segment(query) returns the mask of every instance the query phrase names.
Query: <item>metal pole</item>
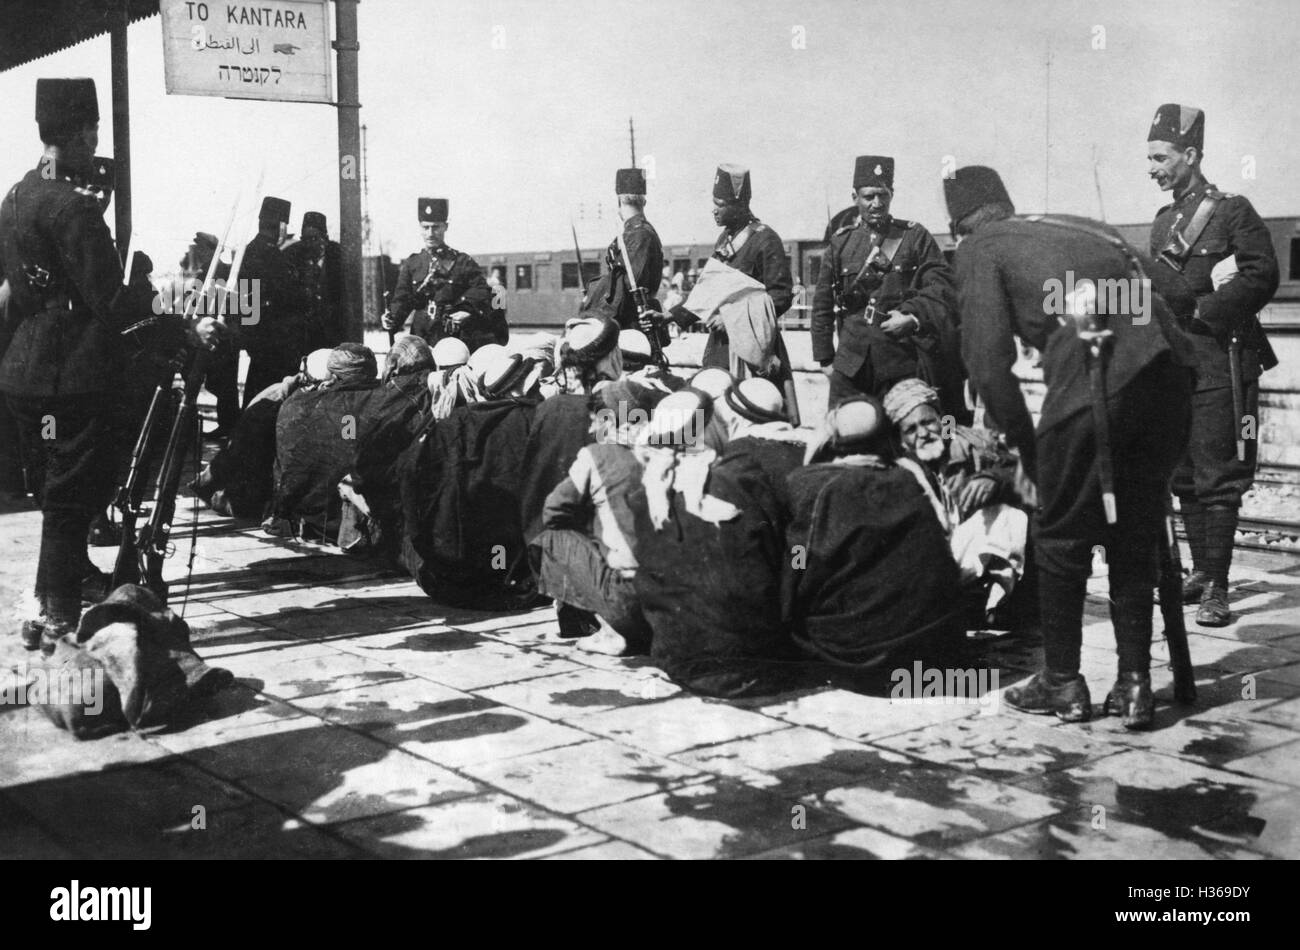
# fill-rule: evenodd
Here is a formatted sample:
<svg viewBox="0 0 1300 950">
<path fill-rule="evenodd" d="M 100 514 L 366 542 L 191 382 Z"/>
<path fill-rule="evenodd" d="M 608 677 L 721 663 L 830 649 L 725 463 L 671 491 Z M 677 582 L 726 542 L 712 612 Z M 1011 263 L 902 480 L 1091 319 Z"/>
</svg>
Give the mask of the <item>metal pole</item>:
<svg viewBox="0 0 1300 950">
<path fill-rule="evenodd" d="M 363 272 L 362 263 L 362 223 L 360 161 L 361 157 L 358 86 L 357 0 L 336 0 L 336 38 L 335 42 L 338 91 L 337 114 L 338 128 L 340 235 L 347 314 L 347 339 L 361 343 L 364 337 L 362 295 Z"/>
<path fill-rule="evenodd" d="M 119 10 L 114 12 L 110 33 L 111 51 L 111 91 L 113 124 L 115 176 L 114 188 L 115 224 L 115 239 L 119 255 L 123 257 L 124 267 L 132 230 L 132 210 L 127 33 L 129 25 L 128 0 L 122 0 Z"/>
</svg>

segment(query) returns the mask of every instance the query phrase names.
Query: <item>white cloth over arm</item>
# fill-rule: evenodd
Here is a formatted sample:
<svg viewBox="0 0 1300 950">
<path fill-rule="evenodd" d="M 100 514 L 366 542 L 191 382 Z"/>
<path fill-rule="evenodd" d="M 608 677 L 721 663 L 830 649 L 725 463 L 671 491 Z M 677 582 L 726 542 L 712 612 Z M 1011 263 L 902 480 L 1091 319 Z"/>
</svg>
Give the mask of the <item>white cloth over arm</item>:
<svg viewBox="0 0 1300 950">
<path fill-rule="evenodd" d="M 717 313 L 727 334 L 733 375 L 743 377 L 755 372 L 766 372 L 775 358 L 776 316 L 773 303 L 763 284 L 717 259 L 709 259 L 683 306 L 705 322 Z M 737 362 L 745 364 L 750 372 L 737 372 Z"/>
</svg>

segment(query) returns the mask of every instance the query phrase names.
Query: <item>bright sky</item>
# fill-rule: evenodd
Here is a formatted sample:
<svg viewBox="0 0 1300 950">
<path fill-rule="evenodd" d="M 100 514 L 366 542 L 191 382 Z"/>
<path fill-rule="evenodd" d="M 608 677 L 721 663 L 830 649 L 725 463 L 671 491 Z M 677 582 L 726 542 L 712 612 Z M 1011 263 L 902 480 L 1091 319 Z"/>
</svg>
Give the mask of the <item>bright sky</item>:
<svg viewBox="0 0 1300 950">
<path fill-rule="evenodd" d="M 1223 189 L 1245 193 L 1264 216 L 1297 214 L 1297 108 L 1294 71 L 1300 24 L 1294 0 L 1150 0 L 999 0 L 992 2 L 917 0 L 488 0 L 367 0 L 359 5 L 362 120 L 369 128 L 369 202 L 375 245 L 401 256 L 418 248 L 415 199 L 428 195 L 451 199 L 450 244 L 471 252 L 566 248 L 572 218 L 586 247 L 605 243 L 613 231 L 613 176 L 629 160 L 628 117 L 635 117 L 637 157 L 653 174 L 647 212 L 668 244 L 713 240 L 710 191 L 715 165 L 730 160 L 752 168 L 755 212 L 787 239 L 820 237 L 827 212 L 847 205 L 855 154 L 893 154 L 897 161 L 895 214 L 945 228 L 940 179 L 946 158 L 999 168 L 1020 211 L 1049 209 L 1099 216 L 1097 178 L 1109 222 L 1149 221 L 1163 197 L 1146 177 L 1145 136 L 1156 106 L 1174 100 L 1207 110 L 1206 171 Z M 162 271 L 171 268 L 195 230 L 218 231 L 238 190 L 265 172 L 264 191 L 291 199 L 295 232 L 305 210 L 324 210 L 337 237 L 336 116 L 331 106 L 165 95 L 159 18 L 136 23 L 129 33 L 135 226 L 140 243 Z M 100 154 L 112 154 L 108 41 L 106 36 L 0 75 L 0 188 L 32 166 L 41 151 L 32 112 L 36 77 L 89 75 L 97 79 L 102 117 Z"/>
</svg>

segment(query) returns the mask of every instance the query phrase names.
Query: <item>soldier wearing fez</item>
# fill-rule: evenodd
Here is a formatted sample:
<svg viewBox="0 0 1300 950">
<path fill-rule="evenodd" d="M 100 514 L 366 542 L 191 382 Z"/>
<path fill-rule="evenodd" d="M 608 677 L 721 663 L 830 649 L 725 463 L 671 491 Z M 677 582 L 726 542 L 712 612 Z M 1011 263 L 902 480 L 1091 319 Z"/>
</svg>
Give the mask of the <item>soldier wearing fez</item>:
<svg viewBox="0 0 1300 950">
<path fill-rule="evenodd" d="M 153 289 L 146 278 L 152 264 L 140 253 L 128 283 L 102 211 L 101 193 L 89 186 L 100 115 L 92 79 L 38 79 L 36 87 L 36 119 L 44 151 L 39 163 L 0 200 L 0 281 L 9 285 L 5 350 L 0 358 L 0 388 L 17 423 L 25 459 L 37 483 L 42 515 L 41 543 L 34 590 L 40 613 L 22 624 L 24 646 L 52 652 L 59 637 L 74 630 L 81 614 L 81 583 L 89 563 L 86 534 L 92 517 L 108 503 L 114 482 L 117 394 L 123 390 L 130 348 L 121 331 L 152 314 Z M 196 329 L 201 338 L 215 333 L 210 319 Z"/>
<path fill-rule="evenodd" d="M 614 319 L 622 329 L 641 329 L 648 334 L 655 333 L 661 346 L 669 342 L 663 328 L 641 318 L 634 290 L 644 289 L 648 310 L 659 311 L 656 295 L 661 282 L 664 264 L 663 247 L 657 232 L 645 217 L 646 177 L 643 168 L 626 168 L 617 170 L 615 184 L 619 215 L 623 223 L 622 236 L 611 241 L 606 253 L 607 273 L 589 289 L 581 313 Z M 633 271 L 629 279 L 623 256 L 625 248 Z"/>
<path fill-rule="evenodd" d="M 957 335 L 952 319 L 955 303 L 949 270 L 939 246 L 924 226 L 891 216 L 895 164 L 892 157 L 868 155 L 856 158 L 852 192 L 859 213 L 832 233 L 820 267 L 811 320 L 812 354 L 830 380 L 830 406 L 857 392 L 880 397 L 900 379 L 922 376 L 940 391 L 944 412 L 968 422 L 957 355 Z M 838 349 L 832 334 L 839 333 Z"/>
<path fill-rule="evenodd" d="M 722 164 L 716 171 L 713 186 L 713 218 L 722 229 L 711 256 L 763 284 L 771 300 L 778 320 L 790 307 L 793 300 L 793 279 L 781 237 L 770 226 L 761 222 L 751 211 L 752 184 L 749 169 L 733 164 Z M 765 375 L 783 392 L 787 414 L 794 425 L 799 424 L 790 360 L 779 329 L 775 331 L 777 367 Z M 720 326 L 711 327 L 702 359 L 702 366 L 730 370 L 729 345 L 725 330 Z M 679 304 L 668 315 L 684 329 L 699 320 L 697 316 Z"/>
<path fill-rule="evenodd" d="M 1270 234 L 1246 197 L 1220 192 L 1202 173 L 1204 117 L 1202 110 L 1168 103 L 1157 110 L 1148 135 L 1149 173 L 1163 191 L 1172 192 L 1173 202 L 1160 210 L 1152 226 L 1150 247 L 1156 270 L 1183 284 L 1187 306 L 1178 316 L 1190 320 L 1189 337 L 1195 353 L 1191 436 L 1187 453 L 1175 471 L 1172 488 L 1179 500 L 1193 562 L 1193 573 L 1184 586 L 1185 602 L 1200 603 L 1196 623 L 1217 628 L 1232 621 L 1227 596 L 1227 583 L 1241 498 L 1252 485 L 1257 460 L 1259 380 L 1260 373 L 1278 363 L 1257 316 L 1279 286 L 1279 271 Z"/>
<path fill-rule="evenodd" d="M 992 169 L 975 166 L 960 169 L 943 184 L 954 237 L 960 242 L 952 265 L 959 293 L 962 349 L 972 384 L 991 418 L 1019 453 L 1024 476 L 1035 487 L 1039 506 L 1033 525 L 1044 648 L 1044 670 L 1004 694 L 1012 707 L 1077 723 L 1092 716 L 1090 693 L 1080 668 L 1083 605 L 1094 545 L 1104 545 L 1109 567 L 1111 612 L 1118 652 L 1118 676 L 1104 706 L 1129 728 L 1149 728 L 1154 712 L 1149 671 L 1153 591 L 1169 478 L 1186 445 L 1190 409 L 1190 352 L 1167 303 L 1152 289 L 1139 256 L 1108 226 L 1071 215 L 1018 218 L 1000 178 Z M 1036 432 L 1012 367 L 1018 353 L 1013 334 L 1041 351 L 1047 389 Z M 1143 282 L 1143 298 L 1122 313 L 1100 313 L 1102 298 L 1089 305 L 1084 281 Z M 1076 289 L 1053 299 L 1047 288 L 1065 284 L 1072 270 Z"/>
<path fill-rule="evenodd" d="M 284 249 L 289 264 L 307 299 L 305 352 L 334 347 L 345 340 L 347 333 L 341 245 L 329 239 L 326 218 L 323 213 L 312 211 L 304 214 L 299 240 Z"/>
<path fill-rule="evenodd" d="M 258 233 L 246 247 L 238 280 L 243 303 L 227 319 L 235 326 L 243 348 L 248 352 L 250 360 L 243 396 L 244 409 L 264 389 L 297 372 L 302 358 L 307 352 L 306 312 L 309 301 L 306 293 L 296 279 L 283 249 L 291 206 L 287 200 L 269 196 L 264 199 L 259 215 Z"/>
<path fill-rule="evenodd" d="M 445 239 L 448 223 L 448 200 L 439 198 L 421 198 L 417 207 L 425 248 L 402 261 L 389 309 L 382 319 L 383 327 L 390 332 L 401 330 L 410 317 L 412 333 L 423 338 L 431 345 L 447 335 L 461 338 L 472 351 L 488 343 L 506 344 L 509 334 L 503 312 L 494 304 L 492 292 L 479 265 L 472 257 L 447 245 Z"/>
</svg>

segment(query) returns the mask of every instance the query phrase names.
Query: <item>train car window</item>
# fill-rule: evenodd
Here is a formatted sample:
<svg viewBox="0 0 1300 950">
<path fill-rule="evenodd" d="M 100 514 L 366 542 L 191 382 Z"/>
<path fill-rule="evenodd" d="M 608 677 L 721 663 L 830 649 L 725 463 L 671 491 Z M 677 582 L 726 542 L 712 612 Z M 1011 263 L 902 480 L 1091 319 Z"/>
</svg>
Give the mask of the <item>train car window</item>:
<svg viewBox="0 0 1300 950">
<path fill-rule="evenodd" d="M 602 271 L 602 264 L 598 261 L 583 261 L 583 271 L 588 285 L 600 278 Z"/>
<path fill-rule="evenodd" d="M 515 266 L 515 290 L 528 290 L 533 288 L 533 266 L 529 264 L 520 264 Z"/>
<path fill-rule="evenodd" d="M 673 273 L 687 273 L 691 268 L 691 263 L 689 258 L 674 258 L 672 264 Z"/>
<path fill-rule="evenodd" d="M 808 283 L 812 286 L 816 286 L 819 276 L 821 261 L 821 255 L 811 255 L 807 258 L 808 268 Z"/>
<path fill-rule="evenodd" d="M 498 265 L 491 267 L 491 272 L 495 275 L 497 282 L 508 290 L 508 272 L 506 267 Z"/>
<path fill-rule="evenodd" d="M 704 257 L 697 260 L 697 270 L 702 271 L 710 258 Z"/>
<path fill-rule="evenodd" d="M 578 265 L 576 261 L 574 262 L 561 262 L 561 290 L 580 289 L 581 285 L 578 274 Z"/>
<path fill-rule="evenodd" d="M 1300 238 L 1294 237 L 1290 241 L 1290 256 L 1288 280 L 1300 280 Z"/>
</svg>

